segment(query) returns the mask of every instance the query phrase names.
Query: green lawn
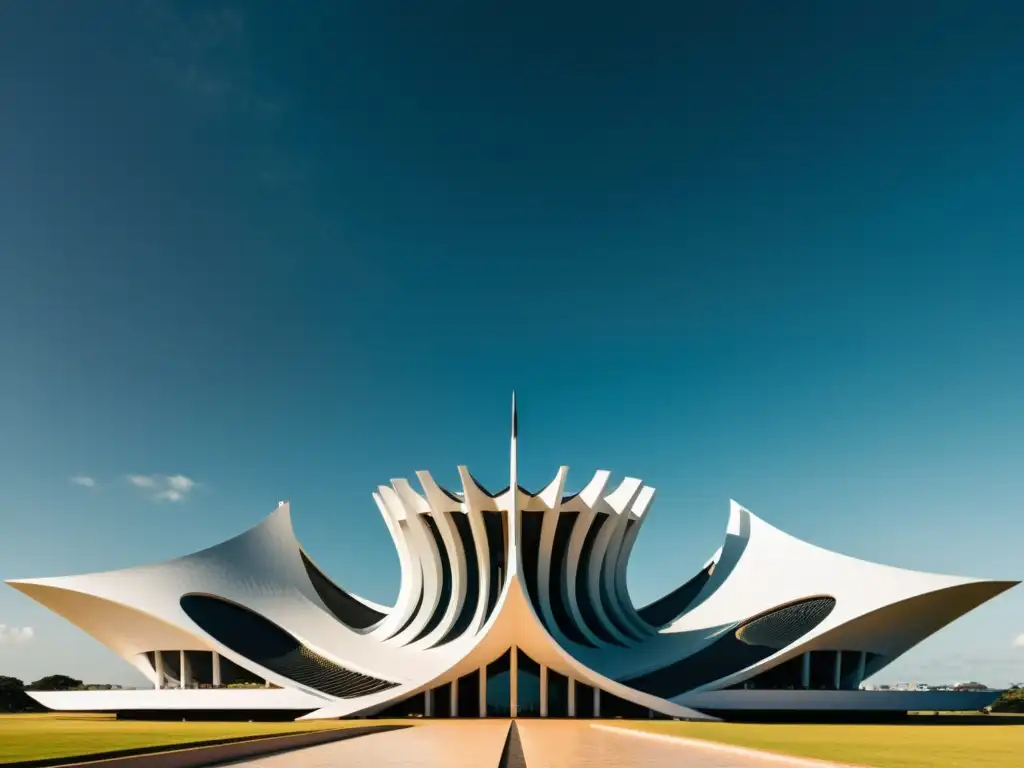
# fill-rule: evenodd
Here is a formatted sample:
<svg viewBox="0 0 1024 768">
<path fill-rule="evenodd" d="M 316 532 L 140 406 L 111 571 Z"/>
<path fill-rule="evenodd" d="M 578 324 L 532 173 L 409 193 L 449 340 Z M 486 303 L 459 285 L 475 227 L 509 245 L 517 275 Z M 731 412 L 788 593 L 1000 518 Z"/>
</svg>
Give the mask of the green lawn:
<svg viewBox="0 0 1024 768">
<path fill-rule="evenodd" d="M 179 722 L 119 721 L 108 715 L 75 714 L 0 715 L 0 764 L 23 760 L 68 757 L 108 751 L 167 745 L 182 745 L 202 741 L 294 732 L 370 724 L 383 724 L 387 721 L 338 720 L 263 723 L 233 722 Z"/>
<path fill-rule="evenodd" d="M 958 718 L 936 718 L 922 717 L 920 725 L 915 718 L 907 724 L 877 725 L 740 724 L 663 721 L 610 721 L 606 724 L 671 735 L 702 739 L 787 754 L 879 768 L 1021 768 L 1024 764 L 1024 718 L 992 717 L 976 724 L 954 724 Z"/>
</svg>

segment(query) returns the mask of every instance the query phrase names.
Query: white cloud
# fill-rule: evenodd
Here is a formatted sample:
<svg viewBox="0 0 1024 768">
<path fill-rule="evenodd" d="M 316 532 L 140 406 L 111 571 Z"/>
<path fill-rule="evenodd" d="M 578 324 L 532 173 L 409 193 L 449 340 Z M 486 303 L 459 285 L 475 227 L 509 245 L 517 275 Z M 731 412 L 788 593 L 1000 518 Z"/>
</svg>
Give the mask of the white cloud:
<svg viewBox="0 0 1024 768">
<path fill-rule="evenodd" d="M 97 484 L 95 479 L 86 475 L 78 475 L 70 478 L 71 483 L 88 488 L 95 488 Z"/>
<path fill-rule="evenodd" d="M 187 477 L 182 475 L 174 475 L 166 478 L 168 486 L 173 490 L 183 493 L 188 493 L 195 485 L 194 481 Z"/>
<path fill-rule="evenodd" d="M 1015 640 L 1014 643 L 1014 647 L 1020 648 L 1024 648 L 1024 634 L 1020 634 Z"/>
<path fill-rule="evenodd" d="M 34 630 L 30 627 L 9 627 L 0 623 L 0 644 L 19 644 L 29 642 L 34 636 Z"/>
<path fill-rule="evenodd" d="M 179 502 L 184 500 L 196 486 L 196 482 L 190 478 L 181 474 L 171 475 L 155 475 L 130 475 L 127 479 L 130 484 L 152 492 L 152 498 L 157 501 Z"/>
</svg>

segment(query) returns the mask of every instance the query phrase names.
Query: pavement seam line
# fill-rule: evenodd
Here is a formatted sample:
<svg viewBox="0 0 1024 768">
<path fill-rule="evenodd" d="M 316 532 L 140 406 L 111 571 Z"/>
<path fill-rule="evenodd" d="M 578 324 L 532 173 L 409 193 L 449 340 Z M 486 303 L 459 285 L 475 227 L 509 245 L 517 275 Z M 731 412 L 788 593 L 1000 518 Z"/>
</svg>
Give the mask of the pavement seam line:
<svg viewBox="0 0 1024 768">
<path fill-rule="evenodd" d="M 590 724 L 592 728 L 644 737 L 656 740 L 733 754 L 759 758 L 782 763 L 792 766 L 802 766 L 806 768 L 870 768 L 870 766 L 830 761 L 790 755 L 690 737 L 664 734 L 625 727 L 600 724 Z"/>
</svg>

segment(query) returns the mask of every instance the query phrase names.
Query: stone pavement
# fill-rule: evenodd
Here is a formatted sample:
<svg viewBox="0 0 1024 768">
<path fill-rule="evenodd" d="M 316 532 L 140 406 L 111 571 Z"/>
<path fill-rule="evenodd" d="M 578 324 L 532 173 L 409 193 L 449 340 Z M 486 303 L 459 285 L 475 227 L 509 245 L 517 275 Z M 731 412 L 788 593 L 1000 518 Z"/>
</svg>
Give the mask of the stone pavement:
<svg viewBox="0 0 1024 768">
<path fill-rule="evenodd" d="M 509 739 L 510 721 L 495 719 L 468 720 L 438 720 L 401 730 L 370 735 L 234 764 L 242 768 L 324 768 L 373 766 L 383 768 L 406 766 L 413 768 L 510 768 L 525 766 L 529 768 L 661 768 L 665 766 L 684 766 L 688 768 L 782 768 L 787 765 L 807 765 L 803 761 L 771 755 L 733 753 L 719 748 L 653 738 L 591 726 L 591 721 L 516 719 L 518 738 Z M 513 748 L 503 759 L 506 739 Z"/>
<path fill-rule="evenodd" d="M 362 736 L 352 739 L 232 764 L 241 768 L 357 768 L 396 768 L 400 766 L 412 768 L 490 768 L 498 766 L 509 729 L 510 721 L 495 719 L 434 721 L 400 730 Z"/>
<path fill-rule="evenodd" d="M 733 753 L 714 746 L 705 747 L 682 741 L 675 743 L 668 739 L 657 739 L 622 731 L 591 726 L 587 721 L 557 720 L 517 720 L 527 768 L 560 768 L 574 766 L 581 768 L 660 768 L 668 766 L 684 766 L 688 768 L 783 768 L 787 765 L 807 765 L 798 759 L 791 760 L 775 755 Z"/>
</svg>

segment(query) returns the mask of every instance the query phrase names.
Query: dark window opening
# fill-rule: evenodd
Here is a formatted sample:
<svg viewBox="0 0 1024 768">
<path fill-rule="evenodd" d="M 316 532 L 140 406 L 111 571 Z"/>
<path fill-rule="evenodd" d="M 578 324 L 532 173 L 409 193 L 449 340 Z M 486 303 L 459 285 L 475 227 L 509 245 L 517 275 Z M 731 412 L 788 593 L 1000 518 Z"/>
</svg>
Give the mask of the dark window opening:
<svg viewBox="0 0 1024 768">
<path fill-rule="evenodd" d="M 480 576 L 478 559 L 469 519 L 466 514 L 456 513 L 450 515 L 458 534 L 462 549 L 465 554 L 466 564 L 466 590 L 464 602 L 458 616 L 451 629 L 437 645 L 442 645 L 462 635 L 467 629 L 475 614 L 479 601 Z"/>
<path fill-rule="evenodd" d="M 336 585 L 316 567 L 304 552 L 300 553 L 307 575 L 314 589 L 330 613 L 345 625 L 355 629 L 366 629 L 384 618 L 385 614 L 379 612 L 366 605 Z"/>
<path fill-rule="evenodd" d="M 611 607 L 613 604 L 618 605 L 618 600 L 616 596 L 609 592 L 608 585 L 602 573 L 598 583 L 598 592 L 609 621 L 621 634 L 627 638 L 634 640 L 639 639 L 631 629 L 624 625 L 623 621 L 618 618 L 615 610 Z M 606 561 L 605 566 L 609 566 Z"/>
<path fill-rule="evenodd" d="M 203 651 L 186 651 L 186 662 L 188 669 L 190 679 L 193 685 L 198 686 L 205 686 L 212 685 L 213 671 L 212 653 Z"/>
<path fill-rule="evenodd" d="M 198 627 L 232 651 L 260 666 L 299 684 L 341 698 L 352 698 L 393 688 L 399 684 L 347 669 L 322 656 L 304 645 L 282 628 L 251 610 L 219 598 L 198 594 L 187 594 L 180 599 L 181 608 Z"/>
<path fill-rule="evenodd" d="M 439 555 L 442 578 L 439 597 L 430 618 L 418 635 L 414 638 L 413 642 L 421 639 L 436 629 L 447 610 L 452 594 L 452 568 L 447 550 L 435 520 L 430 515 L 421 515 L 422 519 L 430 532 Z"/>
<path fill-rule="evenodd" d="M 505 536 L 503 515 L 499 512 L 482 512 L 487 537 L 488 549 L 490 561 L 489 566 L 489 584 L 487 610 L 486 616 L 489 617 L 495 608 L 502 585 L 502 579 L 505 572 Z"/>
<path fill-rule="evenodd" d="M 549 668 L 548 673 L 548 713 L 549 717 L 557 717 L 559 718 L 568 716 L 568 681 L 567 677 Z"/>
<path fill-rule="evenodd" d="M 540 665 L 529 656 L 517 649 L 517 716 L 527 718 L 540 716 Z"/>
<path fill-rule="evenodd" d="M 581 718 L 594 718 L 593 695 L 594 687 L 577 681 L 575 685 L 575 703 L 576 717 Z"/>
<path fill-rule="evenodd" d="M 585 538 L 579 560 L 576 576 L 576 592 L 577 604 L 584 621 L 597 638 L 609 644 L 621 645 L 610 634 L 599 619 L 591 601 L 601 599 L 599 595 L 590 595 L 588 583 L 588 573 L 596 536 L 608 519 L 608 515 L 600 514 L 594 518 Z"/>
<path fill-rule="evenodd" d="M 451 709 L 451 684 L 444 684 L 431 690 L 432 698 L 432 717 L 439 718 L 445 718 L 450 717 Z"/>
<path fill-rule="evenodd" d="M 836 651 L 810 651 L 810 690 L 828 690 L 835 689 Z"/>
<path fill-rule="evenodd" d="M 458 678 L 458 717 L 479 717 L 479 696 L 480 672 L 477 670 Z"/>
<path fill-rule="evenodd" d="M 538 571 L 540 554 L 541 532 L 543 521 L 543 512 L 522 512 L 520 543 L 524 582 L 527 594 L 538 615 L 542 616 L 539 606 L 538 579 Z"/>
<path fill-rule="evenodd" d="M 566 557 L 571 534 L 580 513 L 574 512 L 561 513 L 556 529 L 551 556 L 551 582 L 549 592 L 552 613 L 556 623 L 566 637 L 575 643 L 589 647 L 594 647 L 584 636 L 579 629 L 567 606 L 566 573 Z"/>
<path fill-rule="evenodd" d="M 487 682 L 486 697 L 488 717 L 510 717 L 510 651 L 506 650 L 502 656 L 488 664 L 486 668 Z"/>
<path fill-rule="evenodd" d="M 860 665 L 861 653 L 858 651 L 850 651 L 841 651 L 841 671 L 840 688 L 843 690 L 857 690 L 862 680 L 860 676 Z"/>
</svg>

